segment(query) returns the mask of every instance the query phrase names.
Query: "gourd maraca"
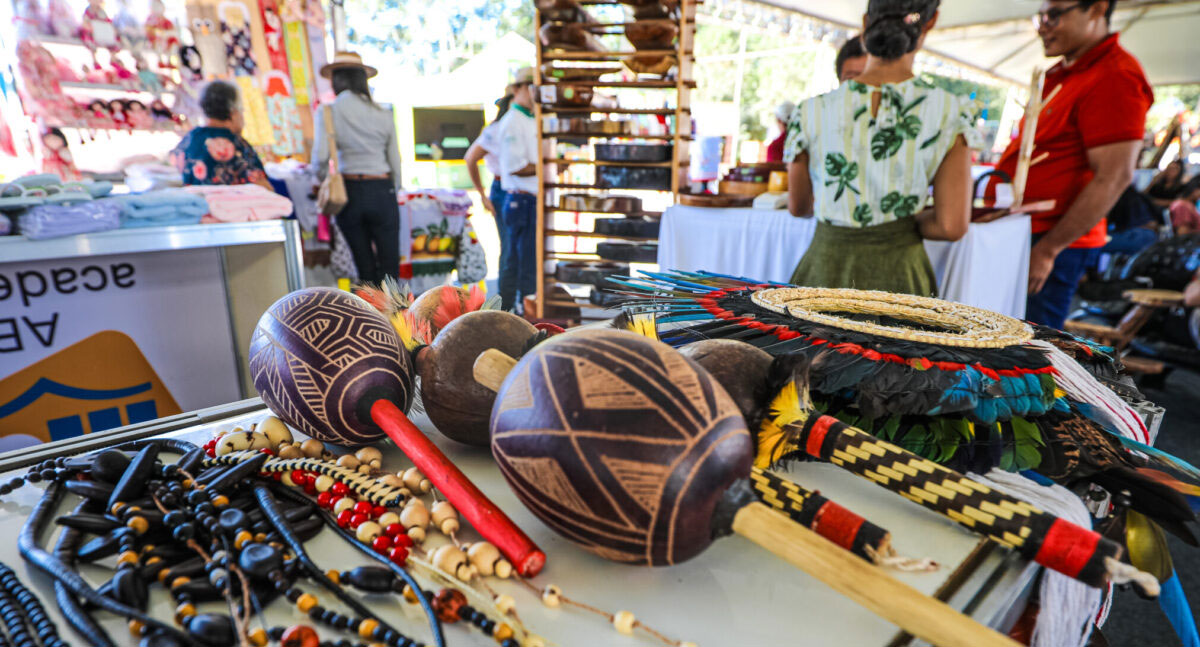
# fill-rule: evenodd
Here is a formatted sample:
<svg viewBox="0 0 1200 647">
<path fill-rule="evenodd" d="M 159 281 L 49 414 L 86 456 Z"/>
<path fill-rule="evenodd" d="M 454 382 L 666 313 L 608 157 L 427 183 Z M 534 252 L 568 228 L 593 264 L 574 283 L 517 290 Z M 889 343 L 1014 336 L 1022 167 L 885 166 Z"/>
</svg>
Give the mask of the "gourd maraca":
<svg viewBox="0 0 1200 647">
<path fill-rule="evenodd" d="M 520 529 L 467 478 L 404 414 L 412 400 L 412 363 L 389 322 L 362 299 L 336 289 L 312 288 L 291 293 L 278 301 L 261 317 L 250 344 L 250 367 L 259 395 L 279 418 L 312 437 L 335 444 L 358 445 L 389 436 L 432 483 L 451 502 L 484 538 L 496 545 L 523 575 L 532 576 L 541 570 L 546 557 Z"/>
<path fill-rule="evenodd" d="M 478 355 L 489 349 L 496 349 L 510 356 L 520 356 L 529 340 L 537 334 L 537 329 L 521 317 L 504 311 L 488 310 L 467 313 L 453 320 L 441 330 L 431 344 L 417 353 L 416 364 L 421 380 L 422 404 L 431 421 L 440 432 L 455 441 L 481 447 L 490 447 L 488 425 L 495 392 L 480 385 L 473 378 L 473 365 Z"/>
<path fill-rule="evenodd" d="M 747 426 L 730 398 L 701 367 L 666 345 L 626 332 L 598 330 L 568 333 L 542 343 L 518 362 L 506 376 L 491 414 L 492 452 L 511 487 L 533 513 L 563 536 L 605 559 L 640 565 L 670 565 L 692 558 L 709 546 L 713 538 L 738 532 L 920 638 L 945 646 L 1016 645 L 938 601 L 922 595 L 756 501 L 747 483 L 754 451 Z"/>
</svg>

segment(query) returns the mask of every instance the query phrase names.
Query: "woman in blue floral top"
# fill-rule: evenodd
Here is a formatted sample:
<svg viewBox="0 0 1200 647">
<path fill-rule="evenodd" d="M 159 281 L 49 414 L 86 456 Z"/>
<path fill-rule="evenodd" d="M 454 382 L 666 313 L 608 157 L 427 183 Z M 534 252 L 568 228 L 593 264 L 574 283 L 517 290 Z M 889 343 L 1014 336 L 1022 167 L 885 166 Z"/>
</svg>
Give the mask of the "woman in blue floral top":
<svg viewBox="0 0 1200 647">
<path fill-rule="evenodd" d="M 936 22 L 939 0 L 869 0 L 862 39 L 869 57 L 862 75 L 831 92 L 798 105 L 789 122 L 785 158 L 789 163 L 789 208 L 795 216 L 810 216 L 815 212 L 819 220 L 814 240 L 791 278 L 794 284 L 811 287 L 852 288 L 932 296 L 937 294 L 936 280 L 922 240 L 957 240 L 967 232 L 970 207 L 970 148 L 979 148 L 979 136 L 973 128 L 974 104 L 913 76 L 913 61 L 925 36 Z M 925 208 L 932 183 L 934 207 Z"/>
<path fill-rule="evenodd" d="M 222 81 L 214 81 L 205 87 L 200 102 L 206 118 L 205 126 L 193 128 L 172 152 L 173 162 L 182 173 L 184 185 L 237 185 L 254 183 L 270 188 L 261 160 L 251 146 L 240 136 L 244 121 L 236 86 Z"/>
</svg>

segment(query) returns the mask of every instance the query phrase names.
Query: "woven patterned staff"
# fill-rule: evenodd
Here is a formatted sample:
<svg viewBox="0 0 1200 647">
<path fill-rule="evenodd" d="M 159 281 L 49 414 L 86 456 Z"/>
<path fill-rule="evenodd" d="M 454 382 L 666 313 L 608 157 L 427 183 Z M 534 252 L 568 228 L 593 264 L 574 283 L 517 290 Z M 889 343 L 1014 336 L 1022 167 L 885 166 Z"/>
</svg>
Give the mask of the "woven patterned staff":
<svg viewBox="0 0 1200 647">
<path fill-rule="evenodd" d="M 758 438 L 757 467 L 766 467 L 797 451 L 851 471 L 1021 553 L 1025 557 L 1095 587 L 1134 580 L 1152 596 L 1158 589 L 1155 579 L 1119 561 L 1123 548 L 1097 533 L 1045 513 L 1035 507 L 991 489 L 949 469 L 827 416 L 808 415 L 801 405 L 798 386 L 791 382 L 772 404 L 772 415 L 764 422 Z"/>
<path fill-rule="evenodd" d="M 320 475 L 327 475 L 347 485 L 358 497 L 376 505 L 387 507 L 399 507 L 410 495 L 399 488 L 380 483 L 374 478 L 329 462 L 314 458 L 301 458 L 289 459 L 269 458 L 260 471 L 268 473 L 289 473 L 297 470 L 314 472 Z M 204 467 L 216 465 L 233 465 L 249 460 L 259 454 L 255 451 L 239 451 L 204 460 Z"/>
<path fill-rule="evenodd" d="M 750 481 L 760 500 L 841 547 L 874 563 L 883 563 L 893 552 L 890 533 L 816 492 L 802 487 L 791 481 L 757 467 L 752 470 Z"/>
</svg>

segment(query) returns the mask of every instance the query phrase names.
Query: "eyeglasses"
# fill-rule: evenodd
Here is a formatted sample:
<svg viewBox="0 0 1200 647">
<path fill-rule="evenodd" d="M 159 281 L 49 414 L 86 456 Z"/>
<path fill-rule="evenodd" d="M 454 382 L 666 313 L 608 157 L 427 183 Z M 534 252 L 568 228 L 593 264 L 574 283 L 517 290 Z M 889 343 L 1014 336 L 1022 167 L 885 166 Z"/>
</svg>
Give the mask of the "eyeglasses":
<svg viewBox="0 0 1200 647">
<path fill-rule="evenodd" d="M 1060 8 L 1053 8 L 1046 11 L 1039 12 L 1032 17 L 1033 24 L 1036 29 L 1047 28 L 1054 28 L 1058 25 L 1062 16 L 1072 11 L 1083 7 L 1083 3 L 1077 3 L 1071 6 Z"/>
</svg>

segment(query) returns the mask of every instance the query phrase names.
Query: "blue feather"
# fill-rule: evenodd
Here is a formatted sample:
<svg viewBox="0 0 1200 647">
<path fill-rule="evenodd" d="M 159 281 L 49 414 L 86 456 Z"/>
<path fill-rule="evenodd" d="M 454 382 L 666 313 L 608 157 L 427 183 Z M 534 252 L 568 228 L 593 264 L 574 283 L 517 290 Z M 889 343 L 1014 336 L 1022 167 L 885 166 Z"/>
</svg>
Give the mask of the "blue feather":
<svg viewBox="0 0 1200 647">
<path fill-rule="evenodd" d="M 1200 470 L 1185 460 L 1166 452 L 1132 439 L 1113 433 L 1105 427 L 1106 431 L 1118 439 L 1125 448 L 1143 453 L 1195 478 L 1200 478 Z"/>
<path fill-rule="evenodd" d="M 1163 582 L 1159 599 L 1159 604 L 1181 640 L 1184 647 L 1200 647 L 1200 636 L 1197 632 L 1196 623 L 1190 605 L 1179 580 L 1178 572 L 1174 572 L 1167 581 Z"/>
</svg>

